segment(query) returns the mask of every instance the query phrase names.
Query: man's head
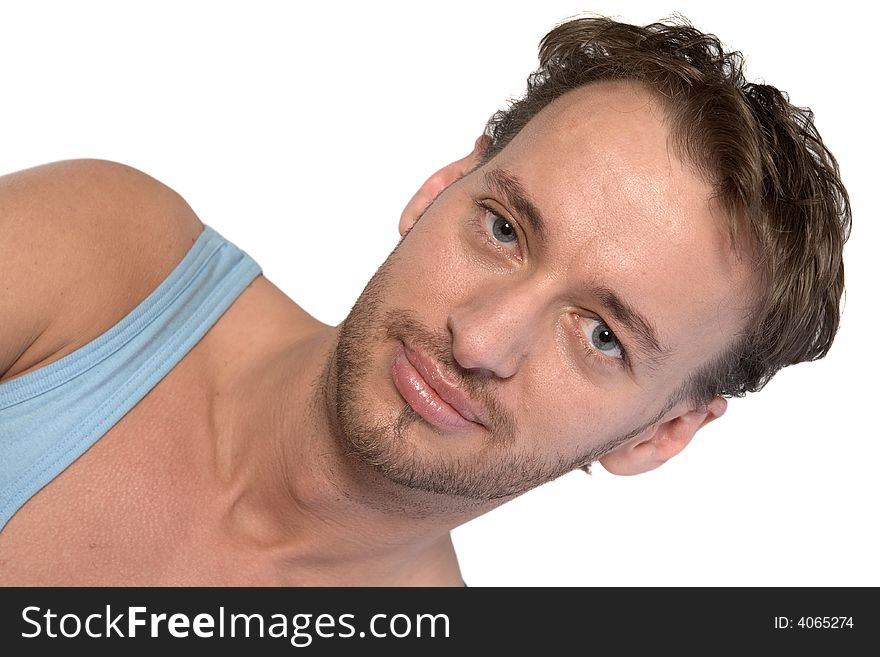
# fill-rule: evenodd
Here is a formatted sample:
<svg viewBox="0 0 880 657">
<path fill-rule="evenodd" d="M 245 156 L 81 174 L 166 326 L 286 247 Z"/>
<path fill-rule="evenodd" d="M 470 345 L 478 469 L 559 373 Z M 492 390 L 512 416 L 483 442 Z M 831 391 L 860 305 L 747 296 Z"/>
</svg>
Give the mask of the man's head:
<svg viewBox="0 0 880 657">
<path fill-rule="evenodd" d="M 336 422 L 346 443 L 390 479 L 414 488 L 484 500 L 509 497 L 597 459 L 611 472 L 630 474 L 652 469 L 680 451 L 700 427 L 725 412 L 725 397 L 761 387 L 781 366 L 824 355 L 835 331 L 842 280 L 840 253 L 848 224 L 848 204 L 834 164 L 804 112 L 790 107 L 775 89 L 744 84 L 734 56 L 723 54 L 717 41 L 684 25 L 635 27 L 600 19 L 583 19 L 558 26 L 541 44 L 541 69 L 531 76 L 526 98 L 494 116 L 471 155 L 436 172 L 401 215 L 401 242 L 368 286 L 342 326 L 334 361 Z"/>
</svg>

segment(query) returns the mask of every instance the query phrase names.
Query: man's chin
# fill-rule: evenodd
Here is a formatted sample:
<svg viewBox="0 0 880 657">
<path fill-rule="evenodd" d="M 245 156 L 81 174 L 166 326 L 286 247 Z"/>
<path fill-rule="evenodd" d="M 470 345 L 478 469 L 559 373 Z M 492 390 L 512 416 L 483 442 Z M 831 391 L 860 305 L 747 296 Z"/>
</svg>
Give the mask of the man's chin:
<svg viewBox="0 0 880 657">
<path fill-rule="evenodd" d="M 345 439 L 348 445 L 348 453 L 360 464 L 380 475 L 383 479 L 409 490 L 440 496 L 459 498 L 459 503 L 500 502 L 515 497 L 561 474 L 544 468 L 536 468 L 536 463 L 494 457 L 478 446 L 468 453 L 446 454 L 424 443 L 430 441 L 444 440 L 437 430 L 426 422 L 407 405 L 392 425 L 382 430 L 375 428 L 367 430 L 351 426 L 345 427 Z"/>
</svg>

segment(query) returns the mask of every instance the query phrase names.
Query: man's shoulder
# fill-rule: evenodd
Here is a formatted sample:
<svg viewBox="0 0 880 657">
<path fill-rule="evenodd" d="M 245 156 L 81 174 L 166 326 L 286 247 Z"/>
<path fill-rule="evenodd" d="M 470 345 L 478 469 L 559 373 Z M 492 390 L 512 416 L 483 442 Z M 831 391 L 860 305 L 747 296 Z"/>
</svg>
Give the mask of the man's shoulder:
<svg viewBox="0 0 880 657">
<path fill-rule="evenodd" d="M 120 320 L 164 280 L 196 240 L 204 226 L 184 199 L 168 186 L 132 167 L 111 161 L 87 159 L 62 161 L 35 167 L 0 177 L 0 277 L 4 282 L 4 294 L 0 296 L 0 326 L 4 326 L 0 342 L 0 379 L 4 380 L 57 359 L 100 335 Z"/>
</svg>

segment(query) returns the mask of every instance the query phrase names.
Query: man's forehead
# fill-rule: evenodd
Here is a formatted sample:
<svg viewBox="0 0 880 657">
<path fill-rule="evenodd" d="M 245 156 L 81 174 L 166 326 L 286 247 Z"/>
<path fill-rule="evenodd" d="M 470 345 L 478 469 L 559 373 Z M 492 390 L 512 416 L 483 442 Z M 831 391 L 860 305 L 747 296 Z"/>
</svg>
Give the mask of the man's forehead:
<svg viewBox="0 0 880 657">
<path fill-rule="evenodd" d="M 563 181 L 574 187 L 594 181 L 614 182 L 622 191 L 635 182 L 636 199 L 642 195 L 645 178 L 652 177 L 655 185 L 661 181 L 667 184 L 681 182 L 671 175 L 679 169 L 686 169 L 692 174 L 698 173 L 679 157 L 662 103 L 654 93 L 639 83 L 614 81 L 593 83 L 566 93 L 536 114 L 498 155 L 504 161 L 515 163 L 510 165 L 533 176 L 552 171 L 554 179 Z"/>
<path fill-rule="evenodd" d="M 629 240 L 685 237 L 693 232 L 695 223 L 705 224 L 714 192 L 712 186 L 676 155 L 664 116 L 656 108 L 652 93 L 637 85 L 621 83 L 597 83 L 565 94 L 536 115 L 481 171 L 481 186 L 494 191 L 514 190 L 519 193 L 508 195 L 526 199 L 540 211 L 528 213 L 548 218 L 546 222 L 533 222 L 540 229 L 561 219 L 569 225 L 615 224 L 617 234 Z M 726 228 L 716 211 L 710 222 L 720 231 Z"/>
<path fill-rule="evenodd" d="M 535 139 L 541 132 L 557 133 L 561 136 L 584 129 L 600 131 L 598 136 L 639 137 L 642 141 L 647 134 L 645 130 L 663 126 L 664 130 L 667 117 L 665 102 L 661 96 L 644 84 L 637 81 L 599 81 L 568 91 L 549 103 L 529 120 L 517 136 L 524 136 L 529 139 Z"/>
</svg>

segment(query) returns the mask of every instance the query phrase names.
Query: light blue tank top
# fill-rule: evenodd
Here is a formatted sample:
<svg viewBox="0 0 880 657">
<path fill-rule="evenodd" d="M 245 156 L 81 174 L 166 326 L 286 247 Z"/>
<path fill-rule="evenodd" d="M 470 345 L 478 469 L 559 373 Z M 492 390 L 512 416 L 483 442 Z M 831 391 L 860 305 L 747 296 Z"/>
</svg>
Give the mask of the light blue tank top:
<svg viewBox="0 0 880 657">
<path fill-rule="evenodd" d="M 262 270 L 251 257 L 206 225 L 195 243 L 167 278 L 143 301 L 113 327 L 79 349 L 50 364 L 0 384 L 0 531 L 21 506 L 81 455 L 134 407 L 191 349 Z"/>
</svg>

